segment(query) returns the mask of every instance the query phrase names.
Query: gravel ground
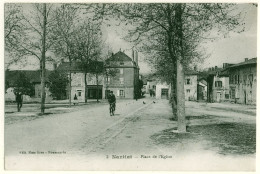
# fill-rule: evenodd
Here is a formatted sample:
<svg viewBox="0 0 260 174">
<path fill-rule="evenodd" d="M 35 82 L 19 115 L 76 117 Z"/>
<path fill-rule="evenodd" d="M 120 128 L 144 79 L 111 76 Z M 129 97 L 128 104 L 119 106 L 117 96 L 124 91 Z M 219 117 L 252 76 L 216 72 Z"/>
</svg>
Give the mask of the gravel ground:
<svg viewBox="0 0 260 174">
<path fill-rule="evenodd" d="M 94 105 L 90 107 L 78 107 L 76 111 L 60 114 L 54 114 L 29 121 L 14 122 L 5 126 L 5 163 L 7 169 L 48 170 L 160 170 L 168 171 L 170 170 L 177 171 L 255 171 L 256 139 L 256 118 L 253 114 L 255 111 L 253 106 L 236 105 L 226 104 L 209 104 L 193 102 L 186 102 L 187 128 L 188 133 L 182 134 L 176 133 L 177 122 L 171 120 L 171 110 L 167 100 L 157 100 L 154 104 L 151 99 L 144 99 L 146 103 L 144 105 L 142 100 L 136 101 L 123 101 L 117 105 L 116 115 L 111 118 L 108 114 L 108 106 L 100 104 Z M 40 154 L 28 154 L 29 151 L 35 152 Z M 27 154 L 20 154 L 24 150 Z M 59 151 L 62 154 L 54 154 Z"/>
</svg>

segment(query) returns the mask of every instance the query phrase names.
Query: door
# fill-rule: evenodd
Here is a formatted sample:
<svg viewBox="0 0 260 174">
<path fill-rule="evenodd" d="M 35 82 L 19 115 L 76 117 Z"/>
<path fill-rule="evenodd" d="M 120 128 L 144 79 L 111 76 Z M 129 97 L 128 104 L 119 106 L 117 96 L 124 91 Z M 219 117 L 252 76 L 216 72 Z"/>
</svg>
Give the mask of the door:
<svg viewBox="0 0 260 174">
<path fill-rule="evenodd" d="M 220 102 L 221 97 L 221 93 L 219 92 L 217 92 L 217 97 L 216 101 L 219 102 Z"/>
<path fill-rule="evenodd" d="M 164 99 L 168 99 L 168 89 L 164 88 L 162 88 L 161 91 L 161 98 Z"/>
</svg>

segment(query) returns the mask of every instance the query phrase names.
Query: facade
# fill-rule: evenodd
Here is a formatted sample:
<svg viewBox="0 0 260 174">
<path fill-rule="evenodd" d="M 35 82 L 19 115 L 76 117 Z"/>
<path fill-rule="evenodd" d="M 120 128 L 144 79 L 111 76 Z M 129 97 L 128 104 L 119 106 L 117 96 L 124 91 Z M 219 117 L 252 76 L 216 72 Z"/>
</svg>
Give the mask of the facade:
<svg viewBox="0 0 260 174">
<path fill-rule="evenodd" d="M 206 79 L 202 78 L 201 78 L 199 79 L 198 79 L 197 94 L 197 100 L 202 101 L 207 99 L 207 83 Z"/>
<path fill-rule="evenodd" d="M 103 64 L 104 63 L 96 61 L 98 62 L 91 62 L 93 63 L 88 66 L 88 73 L 85 74 L 80 62 L 75 62 L 71 65 L 71 69 L 68 62 L 61 62 L 61 63 L 57 68 L 58 71 L 66 71 L 69 76 L 69 71 L 68 71 L 70 68 L 71 76 L 71 95 L 72 101 L 76 95 L 79 102 L 84 102 L 85 100 L 85 95 L 87 92 L 87 98 L 90 99 L 100 99 L 104 98 L 103 89 L 102 91 L 104 84 L 104 77 L 102 73 L 94 73 L 92 67 L 97 64 L 100 68 L 100 72 L 101 70 L 102 72 Z M 69 87 L 67 87 L 66 97 L 68 100 L 69 96 Z M 87 84 L 87 88 L 85 88 L 85 77 Z"/>
<path fill-rule="evenodd" d="M 34 87 L 34 93 L 32 97 L 25 95 L 23 96 L 23 100 L 27 102 L 40 102 L 41 98 L 41 86 L 40 71 L 38 70 L 9 70 L 5 71 L 5 82 L 8 87 L 7 88 L 5 91 L 5 101 L 15 101 L 14 86 L 16 80 L 22 72 L 24 74 L 26 78 L 30 80 L 30 83 L 32 83 Z M 52 71 L 46 70 L 46 86 L 45 90 L 46 94 L 46 102 L 48 102 L 52 100 L 52 97 L 48 87 L 49 85 L 48 77 Z"/>
<path fill-rule="evenodd" d="M 156 93 L 155 91 L 156 95 L 155 94 L 157 100 L 158 99 L 168 99 L 170 97 L 169 92 L 170 92 L 170 88 L 169 85 L 168 85 L 165 83 L 158 83 L 156 86 Z"/>
<path fill-rule="evenodd" d="M 225 70 L 229 73 L 230 93 L 229 91 L 230 96 L 230 100 L 236 103 L 245 104 L 256 104 L 256 100 L 257 80 L 257 59 L 255 58 L 250 59 L 246 58 L 244 62 L 239 63 L 229 67 Z"/>
<path fill-rule="evenodd" d="M 185 73 L 185 81 L 184 86 L 185 96 L 185 100 L 188 101 L 196 101 L 197 99 L 197 90 L 198 72 L 194 70 L 186 70 Z"/>
<path fill-rule="evenodd" d="M 114 72 L 114 74 L 110 76 L 110 73 L 107 73 L 106 77 L 105 78 L 105 86 L 103 89 L 103 93 L 106 95 L 109 91 L 113 91 L 113 92 L 117 98 L 135 98 L 135 97 L 137 90 L 137 86 L 139 78 L 138 56 L 137 52 L 133 53 L 132 59 L 123 52 L 120 51 L 115 54 L 112 54 L 112 56 L 106 60 L 106 66 L 105 64 L 106 72 L 109 72 Z"/>
<path fill-rule="evenodd" d="M 220 102 L 224 101 L 229 100 L 229 78 L 227 73 L 223 73 L 223 69 L 216 66 L 215 68 L 210 68 L 208 72 L 207 81 L 207 101 L 210 102 Z"/>
<path fill-rule="evenodd" d="M 147 80 L 146 91 L 146 93 L 152 95 L 150 94 L 154 94 L 156 97 L 156 89 L 157 81 L 155 80 Z"/>
</svg>

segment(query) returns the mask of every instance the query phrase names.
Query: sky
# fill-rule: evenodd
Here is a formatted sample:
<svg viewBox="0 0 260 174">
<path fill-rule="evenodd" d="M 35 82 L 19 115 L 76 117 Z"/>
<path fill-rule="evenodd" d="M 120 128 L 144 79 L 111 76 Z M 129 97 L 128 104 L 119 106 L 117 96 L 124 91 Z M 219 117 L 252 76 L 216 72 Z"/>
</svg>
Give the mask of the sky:
<svg viewBox="0 0 260 174">
<path fill-rule="evenodd" d="M 222 67 L 224 63 L 238 63 L 244 61 L 245 58 L 253 58 L 257 56 L 257 8 L 250 4 L 240 4 L 238 8 L 245 14 L 244 20 L 245 24 L 245 31 L 241 33 L 230 32 L 228 36 L 225 39 L 223 35 L 212 42 L 207 41 L 201 45 L 206 50 L 206 54 L 209 55 L 202 64 L 198 64 L 198 69 L 205 69 L 211 67 L 216 67 L 214 66 Z M 132 52 L 127 50 L 133 46 L 132 42 L 131 44 L 122 39 L 126 32 L 119 27 L 111 26 L 106 29 L 107 35 L 107 42 L 113 49 L 116 52 L 120 50 L 120 47 L 122 50 L 126 50 L 125 53 L 131 56 Z M 139 64 L 141 73 L 149 73 L 151 69 L 151 65 L 150 67 L 144 59 L 146 56 L 139 52 Z"/>
<path fill-rule="evenodd" d="M 206 54 L 210 56 L 201 64 L 198 64 L 198 68 L 202 69 L 216 66 L 221 67 L 223 63 L 238 63 L 244 61 L 245 58 L 252 58 L 257 56 L 257 8 L 250 4 L 240 4 L 238 8 L 246 14 L 244 19 L 245 23 L 245 32 L 239 33 L 232 32 L 225 38 L 222 36 L 212 42 L 211 41 L 207 41 L 202 44 L 202 47 L 206 50 Z M 116 22 L 111 19 L 109 25 L 105 24 L 102 27 L 103 39 L 109 48 L 115 53 L 120 50 L 125 52 L 129 57 L 132 57 L 132 50 L 134 44 L 126 41 L 122 38 L 127 34 L 126 28 L 121 26 L 116 25 Z M 140 52 L 138 53 L 139 59 L 140 74 L 149 73 L 153 68 L 145 60 L 145 58 L 150 58 Z M 26 63 L 26 67 L 24 64 L 20 64 L 20 66 L 15 65 L 10 67 L 10 69 L 14 69 L 18 67 L 20 69 L 36 69 L 40 67 L 34 65 L 39 61 L 30 57 L 30 61 Z M 52 68 L 52 65 L 47 65 L 48 68 Z M 138 48 L 134 48 L 134 49 L 138 50 Z M 28 6 L 25 7 L 28 8 Z"/>
</svg>

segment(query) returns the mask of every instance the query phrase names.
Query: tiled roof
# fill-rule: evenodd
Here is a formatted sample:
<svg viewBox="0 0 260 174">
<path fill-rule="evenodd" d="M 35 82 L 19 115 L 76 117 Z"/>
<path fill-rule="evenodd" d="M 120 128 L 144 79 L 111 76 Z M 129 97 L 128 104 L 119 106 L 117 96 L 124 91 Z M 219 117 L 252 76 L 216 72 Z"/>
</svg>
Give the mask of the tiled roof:
<svg viewBox="0 0 260 174">
<path fill-rule="evenodd" d="M 68 62 L 62 62 L 57 68 L 58 71 L 70 71 L 68 70 L 75 71 L 83 71 L 84 69 L 84 64 L 83 66 L 82 62 L 72 62 L 71 66 L 71 70 L 70 67 L 70 63 Z M 104 63 L 100 61 L 93 61 L 89 64 L 88 68 L 88 72 L 94 72 L 94 66 L 95 68 L 94 64 L 95 66 L 97 62 L 99 67 L 100 67 L 99 70 L 102 71 Z"/>
<path fill-rule="evenodd" d="M 24 73 L 26 77 L 30 80 L 31 83 L 40 83 L 41 81 L 40 75 L 40 71 L 38 70 L 16 70 L 12 71 L 5 71 L 5 76 L 6 82 L 7 80 L 10 85 L 14 84 L 17 79 L 18 77 L 19 79 L 19 74 Z M 52 71 L 46 70 L 46 78 L 47 76 L 46 80 L 48 83 L 48 77 Z"/>
<path fill-rule="evenodd" d="M 199 73 L 197 71 L 190 69 L 186 69 L 184 72 L 185 75 L 197 75 Z"/>
<path fill-rule="evenodd" d="M 247 65 L 253 64 L 257 64 L 257 58 L 253 58 L 251 59 L 250 59 L 246 61 L 240 63 L 227 67 L 228 68 L 234 68 Z"/>
<path fill-rule="evenodd" d="M 118 52 L 110 57 L 111 58 L 109 58 L 105 61 L 132 61 L 132 59 L 123 52 L 120 51 Z"/>
</svg>

